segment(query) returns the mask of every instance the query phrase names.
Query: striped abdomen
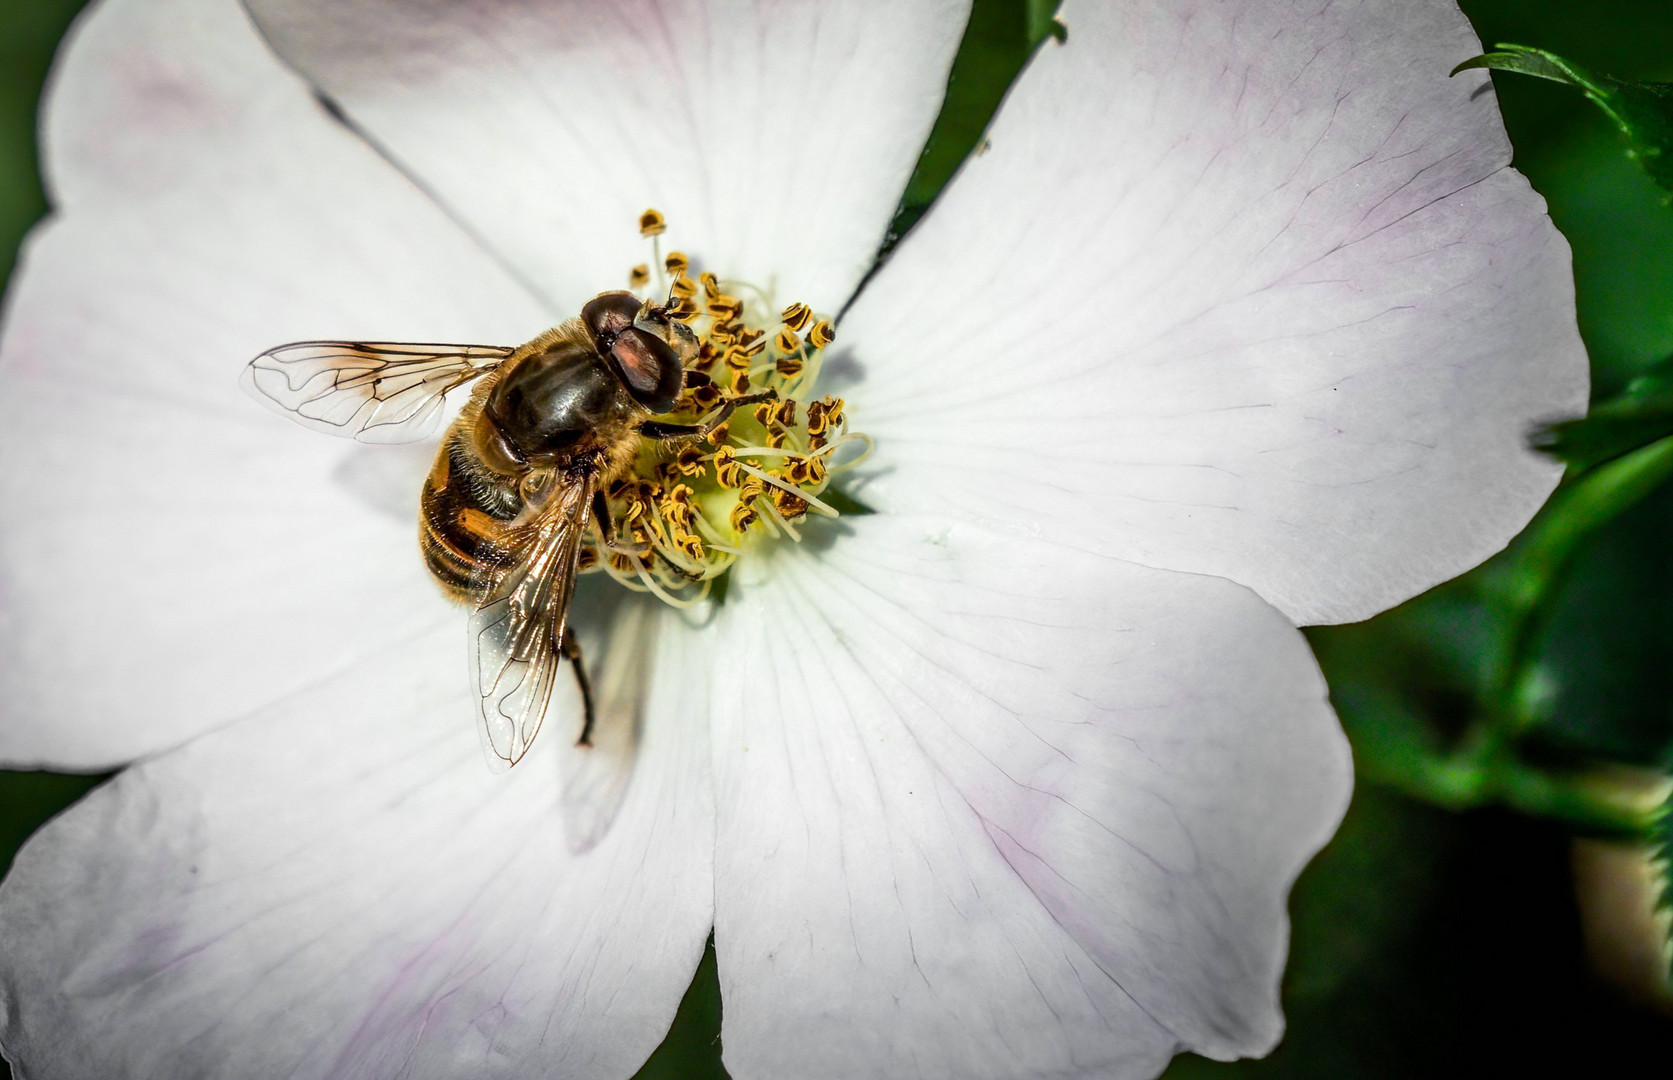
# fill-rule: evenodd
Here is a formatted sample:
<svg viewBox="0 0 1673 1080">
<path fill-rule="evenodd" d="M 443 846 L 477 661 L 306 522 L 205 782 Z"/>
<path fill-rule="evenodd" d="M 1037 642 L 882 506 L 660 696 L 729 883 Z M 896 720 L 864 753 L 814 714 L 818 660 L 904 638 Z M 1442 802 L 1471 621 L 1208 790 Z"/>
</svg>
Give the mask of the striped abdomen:
<svg viewBox="0 0 1673 1080">
<path fill-rule="evenodd" d="M 478 410 L 467 407 L 443 440 L 421 495 L 420 545 L 430 572 L 454 599 L 467 602 L 492 585 L 516 557 L 507 531 L 523 508 L 517 477 L 499 474 L 485 467 L 472 446 L 472 429 Z"/>
</svg>

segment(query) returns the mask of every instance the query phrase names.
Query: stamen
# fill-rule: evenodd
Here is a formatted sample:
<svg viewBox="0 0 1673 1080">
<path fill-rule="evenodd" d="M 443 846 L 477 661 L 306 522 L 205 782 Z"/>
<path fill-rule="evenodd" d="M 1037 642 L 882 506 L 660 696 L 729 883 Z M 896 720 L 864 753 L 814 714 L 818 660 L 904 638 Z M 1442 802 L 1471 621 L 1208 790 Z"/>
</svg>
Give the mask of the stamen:
<svg viewBox="0 0 1673 1080">
<path fill-rule="evenodd" d="M 780 318 L 784 325 L 792 331 L 800 333 L 813 317 L 811 309 L 805 304 L 798 302 L 786 307 L 781 314 Z"/>
<path fill-rule="evenodd" d="M 685 324 L 698 342 L 687 354 L 684 388 L 667 420 L 697 429 L 699 436 L 671 441 L 644 440 L 632 465 L 604 492 L 614 535 L 591 530 L 579 558 L 582 571 L 603 571 L 625 587 L 683 607 L 701 601 L 711 586 L 758 542 L 802 538 L 798 525 L 812 515 L 835 518 L 839 512 L 820 496 L 836 477 L 870 454 L 870 439 L 847 430 L 841 398 L 806 399 L 819 374 L 824 348 L 836 338 L 831 322 L 800 301 L 781 307 L 766 289 L 705 271 L 692 277 L 692 260 L 683 250 L 661 255 L 660 239 L 668 223 L 653 209 L 640 218 L 641 233 L 651 241 L 652 259 L 631 269 L 628 280 L 636 291 L 646 290 L 654 275 L 668 316 Z M 726 399 L 763 391 L 771 395 L 713 424 Z"/>
</svg>

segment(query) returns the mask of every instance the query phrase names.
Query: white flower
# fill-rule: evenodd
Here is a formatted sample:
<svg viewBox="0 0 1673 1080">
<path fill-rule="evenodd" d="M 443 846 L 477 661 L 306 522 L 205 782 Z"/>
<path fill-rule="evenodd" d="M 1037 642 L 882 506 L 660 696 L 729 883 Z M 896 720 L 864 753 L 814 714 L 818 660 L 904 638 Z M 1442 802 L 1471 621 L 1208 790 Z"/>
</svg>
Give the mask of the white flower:
<svg viewBox="0 0 1673 1080">
<path fill-rule="evenodd" d="M 706 625 L 639 602 L 576 610 L 643 741 L 614 824 L 582 854 L 565 841 L 555 734 L 505 777 L 484 770 L 473 732 L 459 612 L 436 597 L 412 547 L 420 458 L 318 437 L 262 412 L 236 391 L 238 366 L 264 347 L 303 336 L 519 343 L 644 261 L 630 223 L 651 205 L 711 264 L 834 312 L 859 284 L 938 105 L 963 10 L 949 2 L 630 3 L 248 0 L 268 39 L 307 82 L 275 61 L 232 0 L 108 0 L 82 21 L 54 80 L 44 142 L 57 215 L 35 235 L 11 295 L 0 375 L 1 756 L 13 764 L 128 769 L 33 839 L 0 892 L 0 1038 L 25 1077 L 627 1077 L 661 1039 L 713 927 L 724 1000 L 724 1058 L 734 1077 L 1144 1076 L 1184 1047 L 1217 1057 L 1262 1053 L 1277 1041 L 1287 887 L 1346 805 L 1350 758 L 1296 623 L 1363 618 L 1483 559 L 1523 525 L 1558 477 L 1521 447 L 1531 422 L 1579 412 L 1586 392 L 1565 247 L 1510 159 L 1485 73 L 1446 74 L 1479 46 L 1450 0 L 1297 5 L 1276 0 L 1143 0 L 1065 5 L 1068 44 L 1047 46 L 1013 90 L 978 156 L 843 317 L 849 415 L 878 445 L 863 497 L 879 512 L 752 561 Z M 351 127 L 318 106 L 308 83 L 342 106 Z"/>
</svg>

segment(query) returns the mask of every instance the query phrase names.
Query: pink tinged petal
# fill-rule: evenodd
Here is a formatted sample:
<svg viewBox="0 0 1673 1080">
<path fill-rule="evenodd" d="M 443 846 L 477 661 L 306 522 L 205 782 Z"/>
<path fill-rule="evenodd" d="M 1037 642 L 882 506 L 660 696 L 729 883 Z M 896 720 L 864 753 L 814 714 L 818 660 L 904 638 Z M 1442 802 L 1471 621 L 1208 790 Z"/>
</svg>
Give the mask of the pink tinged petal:
<svg viewBox="0 0 1673 1080">
<path fill-rule="evenodd" d="M 82 20 L 56 71 L 47 116 L 47 151 L 61 214 L 35 234 L 11 295 L 0 363 L 0 613 L 0 685 L 5 687 L 0 754 L 8 762 L 98 768 L 159 750 L 367 658 L 390 636 L 446 615 L 415 553 L 416 501 L 428 450 L 362 447 L 294 427 L 247 399 L 236 386 L 242 366 L 262 349 L 296 338 L 363 337 L 518 343 L 543 329 L 549 317 L 416 189 L 333 120 L 271 55 L 231 0 L 109 1 Z"/>
<path fill-rule="evenodd" d="M 875 516 L 854 520 L 851 534 L 819 554 L 785 553 L 764 582 L 735 584 L 713 634 L 730 660 L 713 708 L 718 809 L 716 942 L 722 982 L 726 1063 L 733 1076 L 1151 1076 L 1180 1047 L 1223 1058 L 1268 1051 L 1281 1033 L 1277 986 L 1286 948 L 1285 896 L 1297 873 L 1339 822 L 1352 784 L 1348 749 L 1326 701 L 1324 683 L 1298 631 L 1251 592 L 1221 579 L 1156 570 L 934 519 Z"/>
<path fill-rule="evenodd" d="M 881 475 L 866 498 L 881 509 L 943 510 L 1156 566 L 1222 575 L 1246 584 L 1301 623 L 1360 619 L 1467 568 L 1499 548 L 1529 519 L 1561 472 L 1523 447 L 1533 424 L 1582 411 L 1588 377 L 1575 323 L 1568 249 L 1521 176 L 1508 168 L 1510 152 L 1486 76 L 1446 74 L 1480 46 L 1451 0 L 1314 4 L 1187 2 L 1064 5 L 1068 44 L 1045 46 L 1006 101 L 989 140 L 853 308 L 840 341 L 865 368 L 848 410 L 877 441 Z"/>
<path fill-rule="evenodd" d="M 701 666 L 692 659 L 693 635 L 665 632 L 659 645 L 639 773 L 610 832 L 585 858 L 571 855 L 561 826 L 556 741 L 549 734 L 511 774 L 492 776 L 482 762 L 459 664 L 460 628 L 453 624 L 405 642 L 402 653 L 128 771 L 43 830 L 26 846 L 0 895 L 0 984 L 6 1052 L 35 1080 L 103 1078 L 347 1077 L 473 1080 L 490 1077 L 626 1077 L 661 1040 L 700 957 L 712 918 L 712 808 Z"/>
<path fill-rule="evenodd" d="M 607 6 L 584 0 L 410 5 L 402 0 L 250 0 L 249 7 L 279 52 L 345 108 L 352 119 L 560 308 L 572 309 L 602 289 L 624 287 L 628 268 L 647 260 L 648 246 L 634 231 L 639 213 L 653 206 L 668 216 L 667 246 L 690 252 L 704 268 L 775 290 L 781 304 L 800 299 L 829 312 L 844 302 L 866 272 L 937 112 L 969 5 L 963 0 L 830 0 L 761 4 L 745 1 L 644 0 Z"/>
</svg>

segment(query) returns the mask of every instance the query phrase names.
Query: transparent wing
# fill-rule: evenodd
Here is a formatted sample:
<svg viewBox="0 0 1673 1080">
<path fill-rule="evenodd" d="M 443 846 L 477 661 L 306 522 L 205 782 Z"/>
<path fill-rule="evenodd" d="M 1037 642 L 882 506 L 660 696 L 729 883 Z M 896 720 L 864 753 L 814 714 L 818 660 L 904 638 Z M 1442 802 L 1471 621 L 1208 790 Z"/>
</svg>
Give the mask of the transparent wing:
<svg viewBox="0 0 1673 1080">
<path fill-rule="evenodd" d="M 588 520 L 594 484 L 591 474 L 564 480 L 528 527 L 535 535 L 518 547 L 530 553 L 527 559 L 510 569 L 479 602 L 469 621 L 469 649 L 473 685 L 477 692 L 481 736 L 491 765 L 500 771 L 516 764 L 527 751 L 545 718 L 562 658 L 561 645 L 576 581 L 577 562 Z"/>
<path fill-rule="evenodd" d="M 309 428 L 373 443 L 413 442 L 434 433 L 447 393 L 490 371 L 513 352 L 514 348 L 497 346 L 371 342 L 314 341 L 282 345 L 258 355 L 245 369 L 241 383 L 252 396 Z"/>
</svg>

